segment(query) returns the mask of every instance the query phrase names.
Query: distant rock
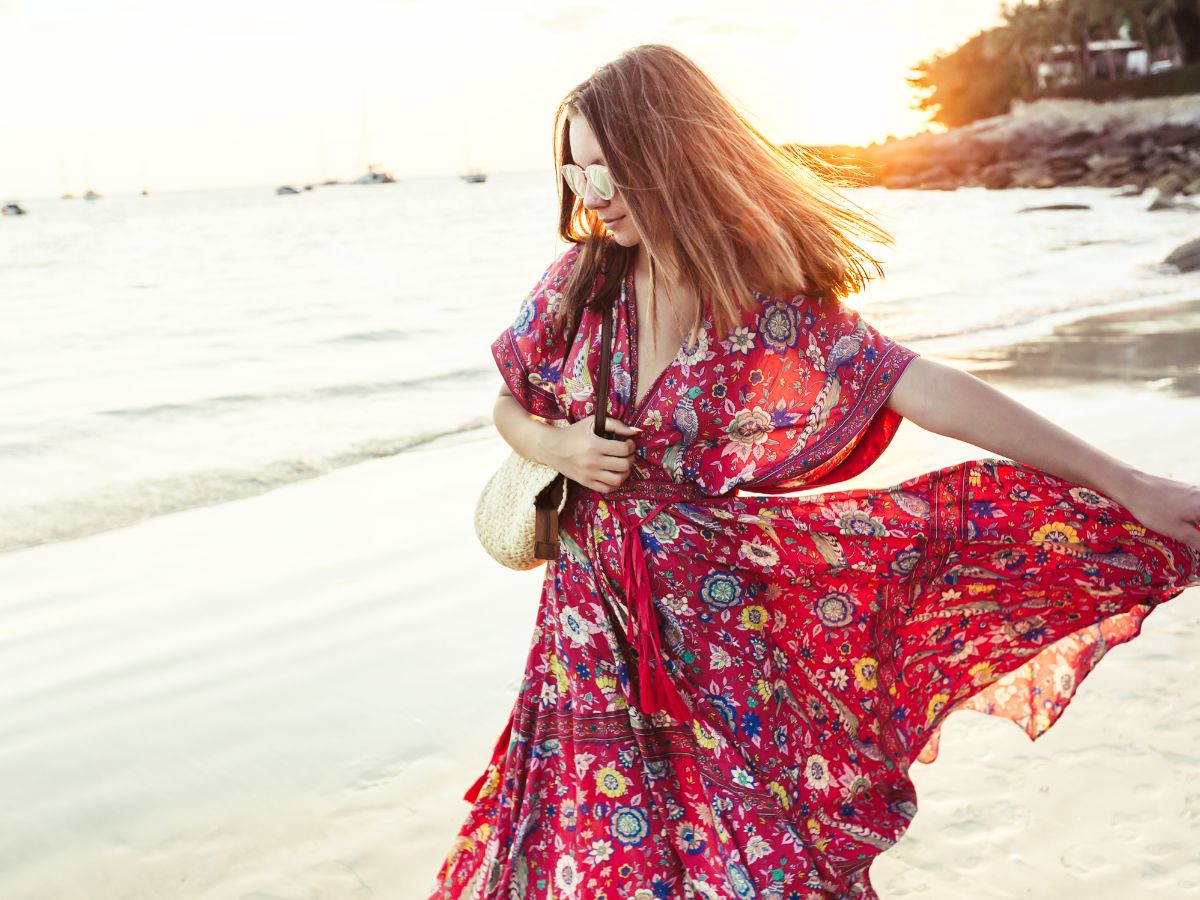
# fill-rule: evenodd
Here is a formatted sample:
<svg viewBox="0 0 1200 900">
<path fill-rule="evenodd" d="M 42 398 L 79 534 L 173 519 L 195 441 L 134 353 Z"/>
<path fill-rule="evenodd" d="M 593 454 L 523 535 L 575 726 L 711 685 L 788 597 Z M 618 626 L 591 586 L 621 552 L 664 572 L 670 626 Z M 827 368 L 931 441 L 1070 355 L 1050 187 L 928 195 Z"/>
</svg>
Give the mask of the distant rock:
<svg viewBox="0 0 1200 900">
<path fill-rule="evenodd" d="M 1177 248 L 1165 258 L 1165 262 L 1177 268 L 1182 272 L 1189 272 L 1200 268 L 1200 237 L 1187 242 Z"/>
<path fill-rule="evenodd" d="M 1147 208 L 1147 211 L 1176 210 L 1185 211 L 1193 211 L 1200 210 L 1200 206 L 1191 201 L 1178 199 L 1174 192 L 1169 193 L 1159 190 L 1156 197 Z"/>
<path fill-rule="evenodd" d="M 865 147 L 811 146 L 804 149 L 837 164 L 859 166 L 865 183 L 895 188 L 950 189 L 962 186 L 993 189 L 1080 186 L 1127 188 L 1136 194 L 1154 186 L 1166 197 L 1200 195 L 1200 94 L 1103 102 L 1074 99 L 1043 99 L 1028 103 L 1015 101 L 1011 113 L 984 119 L 937 134 L 928 132 Z M 1187 209 L 1187 204 L 1155 207 Z"/>
<path fill-rule="evenodd" d="M 1060 210 L 1091 210 L 1090 205 L 1084 204 L 1077 204 L 1064 203 L 1060 204 L 1054 204 L 1038 206 L 1024 207 L 1017 212 L 1045 211 Z"/>
</svg>

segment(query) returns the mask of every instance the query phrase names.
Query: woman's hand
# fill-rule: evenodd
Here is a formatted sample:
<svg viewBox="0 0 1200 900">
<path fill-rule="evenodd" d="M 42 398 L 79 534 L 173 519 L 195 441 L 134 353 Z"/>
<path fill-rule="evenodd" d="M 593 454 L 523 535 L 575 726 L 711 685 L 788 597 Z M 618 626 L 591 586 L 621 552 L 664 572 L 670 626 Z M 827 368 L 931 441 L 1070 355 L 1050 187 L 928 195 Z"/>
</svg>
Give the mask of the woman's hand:
<svg viewBox="0 0 1200 900">
<path fill-rule="evenodd" d="M 1196 550 L 1200 549 L 1200 487 L 1139 471 L 1133 474 L 1130 486 L 1122 497 L 1115 497 L 1144 525 L 1150 529 L 1177 540 Z"/>
<path fill-rule="evenodd" d="M 626 438 L 613 440 L 600 437 L 594 433 L 594 415 L 564 427 L 546 429 L 540 455 L 549 465 L 577 483 L 602 493 L 608 493 L 620 485 L 628 476 L 632 467 L 635 444 L 633 438 L 642 432 L 610 416 L 606 418 L 607 430 Z"/>
</svg>

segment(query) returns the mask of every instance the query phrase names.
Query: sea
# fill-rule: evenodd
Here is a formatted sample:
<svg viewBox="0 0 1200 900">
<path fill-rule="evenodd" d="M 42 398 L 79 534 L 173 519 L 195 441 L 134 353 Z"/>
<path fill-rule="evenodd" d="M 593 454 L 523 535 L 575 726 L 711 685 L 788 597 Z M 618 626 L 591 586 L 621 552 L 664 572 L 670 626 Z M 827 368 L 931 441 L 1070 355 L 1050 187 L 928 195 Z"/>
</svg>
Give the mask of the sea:
<svg viewBox="0 0 1200 900">
<path fill-rule="evenodd" d="M 76 538 L 193 507 L 228 502 L 374 458 L 403 452 L 441 435 L 487 427 L 499 379 L 488 348 L 557 252 L 555 182 L 543 173 L 493 175 L 484 185 L 440 177 L 376 185 L 326 185 L 295 195 L 279 195 L 270 187 L 25 201 L 29 215 L 0 221 L 0 424 L 0 552 Z M 892 246 L 866 245 L 885 273 L 851 301 L 879 330 L 923 353 L 968 352 L 976 345 L 1003 344 L 1091 312 L 1200 295 L 1200 276 L 1181 276 L 1161 260 L 1194 232 L 1198 220 L 1179 212 L 1146 213 L 1147 197 L 1119 197 L 1109 189 L 897 191 L 871 187 L 846 190 L 849 197 L 896 238 Z M 1020 212 L 1024 207 L 1066 202 L 1088 209 Z"/>
</svg>

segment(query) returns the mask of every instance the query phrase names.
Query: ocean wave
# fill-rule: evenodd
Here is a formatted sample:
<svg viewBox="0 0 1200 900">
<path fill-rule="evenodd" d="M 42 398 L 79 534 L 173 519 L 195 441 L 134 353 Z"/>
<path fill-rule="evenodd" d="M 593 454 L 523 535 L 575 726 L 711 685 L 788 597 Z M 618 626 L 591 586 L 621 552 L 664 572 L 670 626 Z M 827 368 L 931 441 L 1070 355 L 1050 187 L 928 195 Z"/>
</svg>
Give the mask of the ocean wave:
<svg viewBox="0 0 1200 900">
<path fill-rule="evenodd" d="M 291 390 L 224 395 L 177 403 L 168 403 L 97 410 L 92 415 L 121 418 L 138 418 L 164 415 L 211 414 L 234 408 L 283 402 L 303 403 L 332 399 L 371 397 L 390 393 L 452 384 L 492 375 L 495 369 L 481 366 L 413 378 L 323 385 Z"/>
<path fill-rule="evenodd" d="M 255 496 L 293 483 L 317 477 L 370 460 L 394 456 L 444 438 L 469 433 L 492 425 L 491 417 L 478 417 L 450 428 L 395 437 L 363 440 L 326 455 L 277 460 L 251 468 L 227 468 L 182 472 L 170 476 L 106 485 L 75 496 L 57 497 L 48 502 L 0 509 L 0 553 L 97 534 L 163 515 Z"/>
<path fill-rule="evenodd" d="M 403 340 L 438 333 L 428 329 L 409 328 L 407 329 L 382 329 L 349 333 L 324 339 L 320 343 L 330 343 L 335 344 Z"/>
</svg>

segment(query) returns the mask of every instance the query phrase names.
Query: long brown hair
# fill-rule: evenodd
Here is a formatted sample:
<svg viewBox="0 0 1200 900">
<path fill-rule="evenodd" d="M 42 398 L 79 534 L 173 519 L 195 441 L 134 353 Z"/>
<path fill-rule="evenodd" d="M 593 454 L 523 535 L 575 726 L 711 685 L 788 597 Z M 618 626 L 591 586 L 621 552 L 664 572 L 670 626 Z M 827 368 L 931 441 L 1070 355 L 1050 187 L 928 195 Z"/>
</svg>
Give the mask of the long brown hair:
<svg viewBox="0 0 1200 900">
<path fill-rule="evenodd" d="M 869 279 L 867 264 L 882 276 L 880 264 L 849 237 L 854 234 L 887 244 L 893 239 L 836 189 L 862 180 L 798 147 L 780 147 L 756 130 L 691 59 L 668 45 L 645 44 L 626 51 L 571 90 L 561 101 L 554 122 L 555 164 L 570 163 L 569 119 L 581 114 L 596 135 L 603 157 L 653 265 L 674 273 L 701 298 L 709 297 L 718 335 L 725 338 L 754 299 L 753 292 L 783 297 L 799 293 L 843 297 L 863 289 Z M 608 255 L 607 272 L 593 302 L 599 308 L 612 303 L 634 261 L 636 248 L 617 245 L 594 212 L 586 208 L 559 178 L 559 238 L 580 246 L 580 255 L 565 289 L 558 325 L 575 320 L 600 274 L 603 256 Z M 695 340 L 704 323 L 703 302 L 693 312 L 691 340 Z"/>
</svg>

